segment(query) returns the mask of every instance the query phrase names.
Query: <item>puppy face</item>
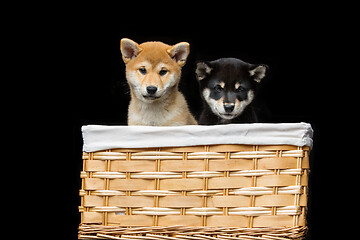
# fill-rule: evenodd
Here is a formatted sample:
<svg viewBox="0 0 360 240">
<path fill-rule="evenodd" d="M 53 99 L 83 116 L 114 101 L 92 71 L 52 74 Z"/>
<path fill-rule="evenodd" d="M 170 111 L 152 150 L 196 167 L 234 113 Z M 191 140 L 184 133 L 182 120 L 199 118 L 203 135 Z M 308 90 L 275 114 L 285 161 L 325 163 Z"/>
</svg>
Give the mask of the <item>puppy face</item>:
<svg viewBox="0 0 360 240">
<path fill-rule="evenodd" d="M 235 118 L 240 115 L 249 104 L 253 101 L 255 94 L 256 86 L 264 76 L 267 68 L 266 65 L 253 65 L 234 58 L 225 58 L 209 62 L 199 62 L 197 65 L 196 74 L 200 84 L 201 93 L 203 98 L 209 106 L 213 113 L 222 118 L 228 120 Z"/>
<path fill-rule="evenodd" d="M 181 67 L 185 64 L 189 51 L 189 44 L 184 42 L 172 46 L 159 42 L 147 42 L 140 45 L 129 39 L 122 39 L 120 48 L 122 53 L 123 59 L 126 64 L 126 77 L 133 95 L 142 101 L 148 103 L 158 101 L 162 98 L 170 94 L 171 90 L 177 89 L 181 74 Z"/>
</svg>

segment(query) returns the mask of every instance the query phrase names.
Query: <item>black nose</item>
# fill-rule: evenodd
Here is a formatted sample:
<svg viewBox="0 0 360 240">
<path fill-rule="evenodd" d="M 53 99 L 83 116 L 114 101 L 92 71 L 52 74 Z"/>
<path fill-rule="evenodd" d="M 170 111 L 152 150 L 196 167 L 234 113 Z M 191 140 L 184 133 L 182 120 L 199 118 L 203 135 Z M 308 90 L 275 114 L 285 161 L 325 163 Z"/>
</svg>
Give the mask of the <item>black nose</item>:
<svg viewBox="0 0 360 240">
<path fill-rule="evenodd" d="M 148 86 L 146 89 L 148 93 L 152 95 L 156 93 L 157 89 L 157 87 L 153 86 Z"/>
<path fill-rule="evenodd" d="M 228 113 L 232 112 L 234 109 L 234 104 L 231 104 L 225 103 L 224 106 L 225 111 Z"/>
</svg>

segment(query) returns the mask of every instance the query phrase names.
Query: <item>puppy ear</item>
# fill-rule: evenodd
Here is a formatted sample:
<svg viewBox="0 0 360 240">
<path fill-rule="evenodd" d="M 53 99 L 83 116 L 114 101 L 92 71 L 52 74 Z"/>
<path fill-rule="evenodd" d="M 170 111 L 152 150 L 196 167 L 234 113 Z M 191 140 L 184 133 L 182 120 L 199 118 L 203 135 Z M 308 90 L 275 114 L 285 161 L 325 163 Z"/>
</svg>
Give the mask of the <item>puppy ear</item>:
<svg viewBox="0 0 360 240">
<path fill-rule="evenodd" d="M 258 82 L 259 83 L 265 76 L 266 72 L 268 68 L 268 66 L 264 64 L 259 64 L 261 65 L 251 65 L 251 66 L 249 70 L 250 76 L 253 77 L 254 81 Z"/>
<path fill-rule="evenodd" d="M 182 67 L 185 65 L 186 61 L 187 58 L 190 52 L 190 47 L 189 43 L 185 42 L 181 42 L 173 46 L 169 49 L 167 51 L 171 58 L 174 60 Z"/>
<path fill-rule="evenodd" d="M 132 59 L 136 57 L 142 50 L 137 43 L 129 39 L 125 38 L 122 38 L 120 44 L 120 48 L 122 55 L 123 60 L 126 64 L 127 63 Z"/>
<path fill-rule="evenodd" d="M 197 79 L 200 81 L 207 77 L 211 72 L 214 69 L 210 67 L 208 63 L 204 62 L 198 62 L 197 65 L 195 72 L 196 72 Z"/>
</svg>

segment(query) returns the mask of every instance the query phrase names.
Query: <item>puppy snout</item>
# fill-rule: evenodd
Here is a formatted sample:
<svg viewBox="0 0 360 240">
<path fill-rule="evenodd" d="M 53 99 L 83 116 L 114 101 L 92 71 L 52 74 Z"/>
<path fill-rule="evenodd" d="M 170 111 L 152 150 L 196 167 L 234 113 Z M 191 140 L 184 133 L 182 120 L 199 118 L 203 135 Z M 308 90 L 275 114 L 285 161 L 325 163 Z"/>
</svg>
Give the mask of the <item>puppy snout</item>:
<svg viewBox="0 0 360 240">
<path fill-rule="evenodd" d="M 154 86 L 151 85 L 146 88 L 148 94 L 153 95 L 156 93 L 157 89 L 157 88 L 158 87 Z"/>
<path fill-rule="evenodd" d="M 234 104 L 232 103 L 225 103 L 224 106 L 224 108 L 227 113 L 231 113 L 234 109 Z"/>
</svg>

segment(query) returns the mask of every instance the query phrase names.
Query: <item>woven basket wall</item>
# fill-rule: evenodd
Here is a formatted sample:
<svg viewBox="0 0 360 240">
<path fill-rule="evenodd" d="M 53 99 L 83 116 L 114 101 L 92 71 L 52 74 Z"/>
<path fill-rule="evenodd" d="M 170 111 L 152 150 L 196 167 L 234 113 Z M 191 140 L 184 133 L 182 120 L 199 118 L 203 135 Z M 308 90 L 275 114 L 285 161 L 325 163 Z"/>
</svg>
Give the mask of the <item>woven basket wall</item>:
<svg viewBox="0 0 360 240">
<path fill-rule="evenodd" d="M 81 213 L 81 223 L 79 229 L 79 239 L 301 239 L 306 233 L 307 180 L 309 168 L 309 148 L 285 145 L 271 146 L 235 145 L 212 145 L 205 146 L 135 149 L 115 149 L 90 153 L 83 152 L 82 190 L 80 190 L 81 202 L 79 209 Z"/>
</svg>

